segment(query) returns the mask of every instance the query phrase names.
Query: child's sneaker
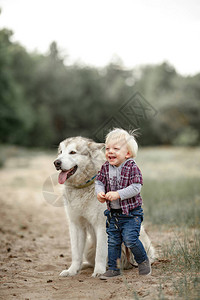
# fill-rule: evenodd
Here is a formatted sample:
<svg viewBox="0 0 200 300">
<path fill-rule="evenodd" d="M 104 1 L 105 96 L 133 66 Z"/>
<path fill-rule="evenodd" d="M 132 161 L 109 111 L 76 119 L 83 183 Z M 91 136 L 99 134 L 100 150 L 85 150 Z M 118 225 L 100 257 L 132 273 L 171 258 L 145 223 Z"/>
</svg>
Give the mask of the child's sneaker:
<svg viewBox="0 0 200 300">
<path fill-rule="evenodd" d="M 139 271 L 139 275 L 151 275 L 151 265 L 148 258 L 140 264 L 138 264 Z"/>
<path fill-rule="evenodd" d="M 99 277 L 101 280 L 105 280 L 113 277 L 118 276 L 120 275 L 120 271 L 118 270 L 109 270 L 107 271 Z"/>
</svg>

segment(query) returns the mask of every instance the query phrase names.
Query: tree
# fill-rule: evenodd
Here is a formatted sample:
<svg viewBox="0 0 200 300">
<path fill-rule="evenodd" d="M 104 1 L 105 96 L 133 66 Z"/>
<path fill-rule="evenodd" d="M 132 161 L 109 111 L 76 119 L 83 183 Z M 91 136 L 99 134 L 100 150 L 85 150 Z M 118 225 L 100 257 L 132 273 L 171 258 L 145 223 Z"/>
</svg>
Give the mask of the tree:
<svg viewBox="0 0 200 300">
<path fill-rule="evenodd" d="M 13 53 L 18 45 L 12 44 L 10 40 L 12 35 L 12 32 L 6 29 L 0 30 L 0 100 L 0 138 L 1 142 L 12 143 L 17 143 L 17 144 L 22 142 L 24 133 L 27 133 L 30 125 L 30 107 L 26 104 L 24 96 L 23 89 L 18 83 L 15 79 L 13 72 L 13 68 L 12 64 L 13 60 Z"/>
<path fill-rule="evenodd" d="M 58 144 L 63 139 L 70 136 L 82 135 L 93 138 L 96 131 L 110 118 L 117 118 L 120 127 L 127 126 L 128 120 L 122 117 L 120 110 L 123 104 L 127 102 L 136 92 L 140 93 L 157 112 L 152 119 L 143 118 L 139 126 L 141 135 L 138 143 L 145 145 L 169 144 L 174 145 L 200 145 L 200 89 L 199 85 L 200 75 L 188 77 L 180 76 L 170 64 L 165 62 L 159 65 L 144 66 L 139 69 L 133 69 L 127 70 L 118 58 L 102 69 L 75 64 L 66 67 L 64 58 L 56 43 L 52 42 L 46 55 L 28 52 L 20 44 L 11 42 L 12 32 L 4 28 L 0 33 L 0 138 L 2 143 L 13 143 L 26 146 L 43 147 L 51 147 Z"/>
</svg>

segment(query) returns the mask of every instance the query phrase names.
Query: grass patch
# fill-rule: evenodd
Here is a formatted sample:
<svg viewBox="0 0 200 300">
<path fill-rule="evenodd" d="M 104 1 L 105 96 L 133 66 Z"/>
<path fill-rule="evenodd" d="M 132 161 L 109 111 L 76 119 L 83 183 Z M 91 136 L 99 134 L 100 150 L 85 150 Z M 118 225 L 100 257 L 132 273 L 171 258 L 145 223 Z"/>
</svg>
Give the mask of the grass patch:
<svg viewBox="0 0 200 300">
<path fill-rule="evenodd" d="M 142 194 L 144 202 L 145 219 L 153 224 L 160 225 L 171 224 L 169 225 L 192 227 L 199 227 L 200 221 L 200 191 L 199 178 L 183 178 L 185 177 L 172 180 L 165 181 L 152 179 L 147 179 L 144 184 L 142 191 Z"/>
<path fill-rule="evenodd" d="M 179 238 L 176 234 L 177 233 L 172 233 L 175 237 L 171 242 L 171 243 L 163 246 L 162 250 L 162 254 L 163 258 L 168 259 L 171 261 L 172 265 L 170 268 L 177 272 L 187 272 L 198 273 L 200 270 L 200 232 L 198 231 L 193 231 L 195 232 L 190 232 L 184 233 L 184 234 L 183 238 Z"/>
<path fill-rule="evenodd" d="M 168 259 L 170 263 L 164 266 L 163 267 L 163 271 L 166 275 L 166 278 L 170 278 L 174 292 L 178 299 L 190 300 L 195 300 L 199 299 L 200 291 L 200 278 L 199 274 L 200 270 L 200 232 L 196 230 L 192 232 L 191 230 L 184 233 L 183 239 L 178 237 L 174 231 L 174 238 L 169 245 L 164 245 L 162 249 L 162 255 L 164 259 Z"/>
<path fill-rule="evenodd" d="M 198 276 L 193 276 L 186 274 L 188 275 L 184 275 L 181 279 L 174 281 L 174 284 L 173 284 L 175 292 L 179 297 L 180 299 L 189 300 L 199 300 L 200 290 L 200 277 Z"/>
</svg>

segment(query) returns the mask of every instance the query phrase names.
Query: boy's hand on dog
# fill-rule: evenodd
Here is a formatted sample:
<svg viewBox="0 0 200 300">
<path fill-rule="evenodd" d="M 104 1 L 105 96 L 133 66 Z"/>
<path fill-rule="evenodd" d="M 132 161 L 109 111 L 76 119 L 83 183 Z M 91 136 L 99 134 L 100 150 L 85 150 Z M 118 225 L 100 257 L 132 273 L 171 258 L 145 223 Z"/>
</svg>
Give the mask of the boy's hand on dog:
<svg viewBox="0 0 200 300">
<path fill-rule="evenodd" d="M 105 194 L 104 192 L 101 192 L 97 194 L 97 198 L 99 202 L 104 203 L 106 201 Z"/>
<path fill-rule="evenodd" d="M 112 191 L 107 193 L 106 192 L 105 198 L 110 201 L 113 201 L 119 199 L 120 197 L 119 193 L 114 191 L 113 193 Z"/>
</svg>

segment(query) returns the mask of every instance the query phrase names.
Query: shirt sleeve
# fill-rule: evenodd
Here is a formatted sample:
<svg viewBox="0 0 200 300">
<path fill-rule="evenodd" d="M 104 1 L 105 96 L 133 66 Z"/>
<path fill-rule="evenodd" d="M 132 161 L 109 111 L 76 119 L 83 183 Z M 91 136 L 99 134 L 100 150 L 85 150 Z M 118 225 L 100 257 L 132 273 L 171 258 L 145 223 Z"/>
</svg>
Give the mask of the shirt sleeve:
<svg viewBox="0 0 200 300">
<path fill-rule="evenodd" d="M 99 192 L 104 192 L 105 194 L 105 186 L 104 185 L 101 181 L 97 180 L 95 182 L 95 190 L 96 194 L 101 193 Z"/>
<path fill-rule="evenodd" d="M 119 193 L 121 200 L 123 200 L 134 197 L 135 196 L 140 193 L 142 185 L 138 183 L 134 183 L 125 188 L 121 189 L 117 191 Z"/>
</svg>

